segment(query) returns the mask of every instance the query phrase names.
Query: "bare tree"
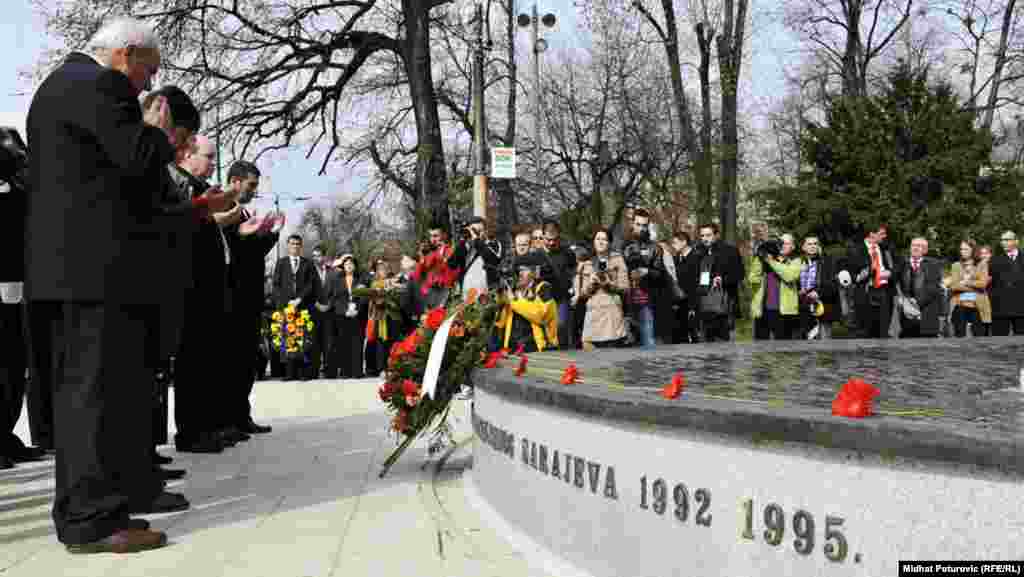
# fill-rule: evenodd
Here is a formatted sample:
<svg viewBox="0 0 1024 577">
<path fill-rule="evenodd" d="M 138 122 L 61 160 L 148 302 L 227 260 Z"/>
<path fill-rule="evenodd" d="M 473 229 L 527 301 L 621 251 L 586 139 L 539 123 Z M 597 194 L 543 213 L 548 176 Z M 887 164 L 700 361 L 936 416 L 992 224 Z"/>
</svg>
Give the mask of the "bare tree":
<svg viewBox="0 0 1024 577">
<path fill-rule="evenodd" d="M 207 111 L 218 111 L 217 132 L 225 130 L 237 157 L 259 148 L 259 153 L 305 143 L 311 156 L 320 148 L 323 173 L 343 145 L 347 115 L 361 113 L 360 107 L 372 107 L 382 91 L 400 94 L 408 104 L 415 131 L 415 167 L 409 191 L 417 207 L 443 219 L 447 214 L 446 165 L 434 85 L 430 37 L 432 11 L 450 0 L 311 0 L 302 3 L 286 0 L 78 0 L 67 1 L 33 0 L 46 15 L 49 29 L 64 40 L 69 49 L 81 48 L 106 17 L 120 12 L 154 21 L 164 40 L 165 66 L 171 79 L 200 99 Z"/>
<path fill-rule="evenodd" d="M 911 16 L 914 0 L 788 0 L 786 4 L 786 23 L 811 44 L 811 50 L 823 56 L 828 66 L 839 73 L 842 84 L 842 93 L 847 96 L 862 96 L 867 94 L 871 65 L 888 47 L 892 46 L 899 32 Z"/>
</svg>

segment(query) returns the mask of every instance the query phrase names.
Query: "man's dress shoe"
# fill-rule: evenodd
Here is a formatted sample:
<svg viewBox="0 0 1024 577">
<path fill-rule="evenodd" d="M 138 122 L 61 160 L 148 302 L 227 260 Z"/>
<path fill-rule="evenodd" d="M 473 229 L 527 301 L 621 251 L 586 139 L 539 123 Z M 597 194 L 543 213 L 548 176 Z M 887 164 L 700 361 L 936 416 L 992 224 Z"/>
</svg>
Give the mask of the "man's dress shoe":
<svg viewBox="0 0 1024 577">
<path fill-rule="evenodd" d="M 4 470 L 13 468 L 15 466 L 14 461 L 5 456 L 0 455 L 0 470 Z"/>
<path fill-rule="evenodd" d="M 47 454 L 45 450 L 37 447 L 32 447 L 23 446 L 12 448 L 4 454 L 15 462 L 28 462 L 41 460 L 46 458 Z"/>
<path fill-rule="evenodd" d="M 177 452 L 200 453 L 221 453 L 225 446 L 215 437 L 211 435 L 204 435 L 194 440 L 188 441 L 174 441 Z"/>
<path fill-rule="evenodd" d="M 169 464 L 173 462 L 173 458 L 162 455 L 154 451 L 153 458 L 154 463 L 158 465 L 165 465 Z"/>
<path fill-rule="evenodd" d="M 241 428 L 242 431 L 249 434 L 263 434 L 272 432 L 272 427 L 268 426 L 259 425 L 250 419 L 248 423 L 244 424 Z"/>
<path fill-rule="evenodd" d="M 121 529 L 106 538 L 91 543 L 66 545 L 68 552 L 74 554 L 107 553 L 130 553 L 159 548 L 165 546 L 167 542 L 166 533 L 144 529 Z"/>
<path fill-rule="evenodd" d="M 183 495 L 175 493 L 163 492 L 154 499 L 148 502 L 132 503 L 128 506 L 131 514 L 151 514 L 175 512 L 186 510 L 190 508 L 190 504 Z"/>
<path fill-rule="evenodd" d="M 186 476 L 186 470 L 182 469 L 167 469 L 156 467 L 154 470 L 159 477 L 165 480 L 175 480 L 180 479 Z"/>
</svg>

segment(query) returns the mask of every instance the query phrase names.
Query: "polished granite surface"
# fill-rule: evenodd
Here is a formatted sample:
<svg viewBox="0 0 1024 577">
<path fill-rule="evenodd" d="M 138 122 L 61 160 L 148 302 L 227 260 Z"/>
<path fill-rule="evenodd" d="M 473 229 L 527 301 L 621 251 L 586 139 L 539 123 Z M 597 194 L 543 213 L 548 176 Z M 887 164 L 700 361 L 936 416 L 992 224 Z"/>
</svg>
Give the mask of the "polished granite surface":
<svg viewBox="0 0 1024 577">
<path fill-rule="evenodd" d="M 808 441 L 851 436 L 839 445 L 913 455 L 999 466 L 1024 472 L 1024 389 L 1022 385 L 1024 337 L 976 339 L 785 341 L 751 343 L 664 346 L 648 351 L 636 349 L 605 349 L 589 352 L 551 352 L 530 355 L 525 377 L 512 375 L 513 360 L 477 379 L 482 386 L 527 401 L 614 418 L 728 432 L 763 434 L 786 440 Z M 830 416 L 831 401 L 843 383 L 857 376 L 881 389 L 875 417 L 861 420 Z M 657 393 L 679 371 L 687 378 L 686 392 L 678 399 L 666 400 Z M 559 384 L 560 375 L 570 361 L 576 363 L 583 380 L 573 387 Z"/>
</svg>

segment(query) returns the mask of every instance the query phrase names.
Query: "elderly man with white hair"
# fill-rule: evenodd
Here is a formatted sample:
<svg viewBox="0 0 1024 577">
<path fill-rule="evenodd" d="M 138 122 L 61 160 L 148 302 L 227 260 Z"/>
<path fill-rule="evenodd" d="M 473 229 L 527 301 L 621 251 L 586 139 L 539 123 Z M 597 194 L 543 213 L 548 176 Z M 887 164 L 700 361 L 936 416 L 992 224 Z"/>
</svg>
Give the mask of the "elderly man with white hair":
<svg viewBox="0 0 1024 577">
<path fill-rule="evenodd" d="M 53 360 L 56 467 L 56 492 L 53 513 L 58 539 L 73 553 L 109 552 L 122 553 L 164 546 L 167 535 L 149 529 L 146 520 L 132 519 L 130 514 L 174 510 L 189 506 L 182 496 L 163 492 L 163 483 L 151 465 L 151 411 L 138 409 L 152 404 L 152 382 L 158 350 L 160 289 L 149 282 L 160 277 L 161 261 L 152 257 L 163 253 L 162 219 L 169 218 L 162 188 L 167 164 L 174 160 L 175 127 L 168 102 L 161 96 L 144 114 L 137 97 L 149 87 L 161 64 L 158 38 L 150 26 L 136 19 L 117 19 L 105 24 L 88 43 L 88 53 L 72 52 L 42 83 L 34 95 L 27 120 L 28 145 L 32 151 L 26 212 L 26 295 L 30 302 L 33 326 L 47 329 L 40 336 Z M 225 209 L 228 198 L 213 190 L 189 201 L 192 214 L 174 216 L 189 218 Z"/>
</svg>

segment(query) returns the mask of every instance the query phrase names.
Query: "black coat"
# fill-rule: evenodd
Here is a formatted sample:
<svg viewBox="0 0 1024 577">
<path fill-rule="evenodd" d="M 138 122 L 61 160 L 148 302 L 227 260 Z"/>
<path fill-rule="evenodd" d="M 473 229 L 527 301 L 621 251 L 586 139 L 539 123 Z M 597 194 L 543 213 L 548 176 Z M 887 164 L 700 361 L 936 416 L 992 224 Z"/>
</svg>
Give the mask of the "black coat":
<svg viewBox="0 0 1024 577">
<path fill-rule="evenodd" d="M 712 279 L 717 276 L 722 277 L 722 285 L 726 290 L 734 304 L 738 306 L 739 287 L 745 276 L 745 268 L 738 250 L 735 246 L 717 240 L 709 247 L 700 246 L 690 255 L 696 260 L 695 271 L 696 293 L 699 297 L 704 291 L 699 284 L 700 275 L 703 270 L 708 270 Z"/>
<path fill-rule="evenodd" d="M 915 298 L 921 311 L 920 326 L 920 334 L 933 336 L 938 334 L 940 326 L 939 317 L 943 292 L 942 291 L 943 263 L 928 257 L 923 257 L 917 272 L 913 272 L 910 256 L 900 260 L 894 273 L 893 279 L 899 279 L 900 288 L 904 296 Z"/>
<path fill-rule="evenodd" d="M 273 282 L 273 292 L 276 304 L 279 308 L 283 308 L 292 300 L 296 298 L 301 299 L 298 309 L 310 309 L 315 301 L 316 279 L 316 272 L 311 261 L 304 257 L 300 257 L 299 266 L 297 270 L 293 275 L 290 257 L 285 256 L 278 260 L 275 267 Z"/>
<path fill-rule="evenodd" d="M 367 311 L 367 304 L 366 300 L 355 296 L 349 291 L 344 281 L 344 277 L 342 273 L 336 271 L 328 276 L 327 303 L 336 316 L 344 318 L 350 302 L 355 302 L 358 308 L 358 313 L 356 318 L 365 318 Z M 367 286 L 366 282 L 358 277 L 358 275 L 354 278 L 353 289 Z"/>
<path fill-rule="evenodd" d="M 879 306 L 879 323 L 883 328 L 883 332 L 887 335 L 891 314 L 891 300 L 895 291 L 894 287 L 898 274 L 893 257 L 889 251 L 881 247 L 881 257 L 884 267 L 892 273 L 889 283 L 880 289 L 872 289 L 873 276 L 870 272 L 872 265 L 870 253 L 864 240 L 859 240 L 850 245 L 845 263 L 845 267 L 854 282 L 853 289 L 853 296 L 855 312 L 858 324 L 862 330 L 869 325 L 870 316 L 875 306 Z M 861 271 L 866 269 L 869 271 L 867 278 L 857 284 L 856 278 Z"/>
<path fill-rule="evenodd" d="M 835 322 L 840 320 L 842 316 L 837 279 L 839 269 L 836 259 L 826 255 L 822 255 L 817 259 L 818 263 L 816 274 L 816 291 L 820 302 L 824 305 L 825 312 L 820 320 L 827 322 Z M 802 266 L 807 267 L 809 263 L 805 258 Z"/>
<path fill-rule="evenodd" d="M 174 160 L 174 151 L 164 131 L 144 123 L 136 92 L 125 74 L 103 67 L 86 54 L 73 53 L 43 81 L 33 98 L 26 123 L 30 156 L 25 238 L 26 292 L 30 299 L 67 302 L 98 301 L 145 304 L 162 303 L 161 288 L 167 273 L 163 266 L 164 240 L 161 230 L 165 219 L 193 218 L 189 211 L 168 214 L 162 194 L 167 164 Z M 146 290 L 140 290 L 138 279 L 148 279 Z"/>
<path fill-rule="evenodd" d="M 502 259 L 502 247 L 499 241 L 495 240 L 478 239 L 468 240 L 457 242 L 452 255 L 448 260 L 447 265 L 451 268 L 461 269 L 460 279 L 465 276 L 469 266 L 478 256 L 482 260 L 487 279 L 487 284 L 489 288 L 497 287 L 500 279 L 499 270 Z"/>
<path fill-rule="evenodd" d="M 279 237 L 278 233 L 243 236 L 239 234 L 240 225 L 233 225 L 224 230 L 230 247 L 232 260 L 230 286 L 233 293 L 233 300 L 237 310 L 257 313 L 262 309 L 264 302 L 264 281 L 266 257 L 276 245 Z M 251 215 L 243 209 L 243 222 L 250 219 Z"/>
<path fill-rule="evenodd" d="M 1019 251 L 1017 261 L 1013 261 L 1005 254 L 993 255 L 989 265 L 989 271 L 992 280 L 990 290 L 993 318 L 1024 317 L 1024 251 Z"/>
<path fill-rule="evenodd" d="M 22 188 L 2 182 L 0 177 L 0 244 L 3 248 L 0 259 L 0 283 L 13 282 L 21 282 L 24 278 L 24 248 L 26 192 Z"/>
</svg>

